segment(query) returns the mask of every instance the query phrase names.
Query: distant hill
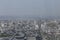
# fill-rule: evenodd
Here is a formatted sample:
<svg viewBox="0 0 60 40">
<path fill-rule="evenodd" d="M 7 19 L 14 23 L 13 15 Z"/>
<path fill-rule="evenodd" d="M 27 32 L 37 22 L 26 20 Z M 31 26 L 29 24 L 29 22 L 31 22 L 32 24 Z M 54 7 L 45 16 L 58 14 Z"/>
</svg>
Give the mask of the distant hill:
<svg viewBox="0 0 60 40">
<path fill-rule="evenodd" d="M 13 19 L 11 20 L 18 19 L 60 19 L 59 15 L 58 17 L 48 16 L 44 17 L 32 16 L 28 17 L 28 16 L 23 17 L 15 16 L 0 16 L 0 20 L 6 20 Z"/>
<path fill-rule="evenodd" d="M 26 17 L 25 15 L 25 17 L 13 16 L 0 16 L 0 20 L 6 20 L 13 19 L 11 20 L 18 19 L 40 19 L 40 17 Z"/>
</svg>

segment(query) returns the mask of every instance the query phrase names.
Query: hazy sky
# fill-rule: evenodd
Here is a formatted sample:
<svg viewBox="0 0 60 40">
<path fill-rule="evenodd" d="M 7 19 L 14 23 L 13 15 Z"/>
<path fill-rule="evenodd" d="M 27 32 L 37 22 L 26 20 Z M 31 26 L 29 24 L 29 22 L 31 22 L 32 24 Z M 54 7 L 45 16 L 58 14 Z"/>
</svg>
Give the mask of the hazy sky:
<svg viewBox="0 0 60 40">
<path fill-rule="evenodd" d="M 60 0 L 0 0 L 0 15 L 3 16 L 3 15 L 10 16 L 60 16 Z"/>
</svg>

